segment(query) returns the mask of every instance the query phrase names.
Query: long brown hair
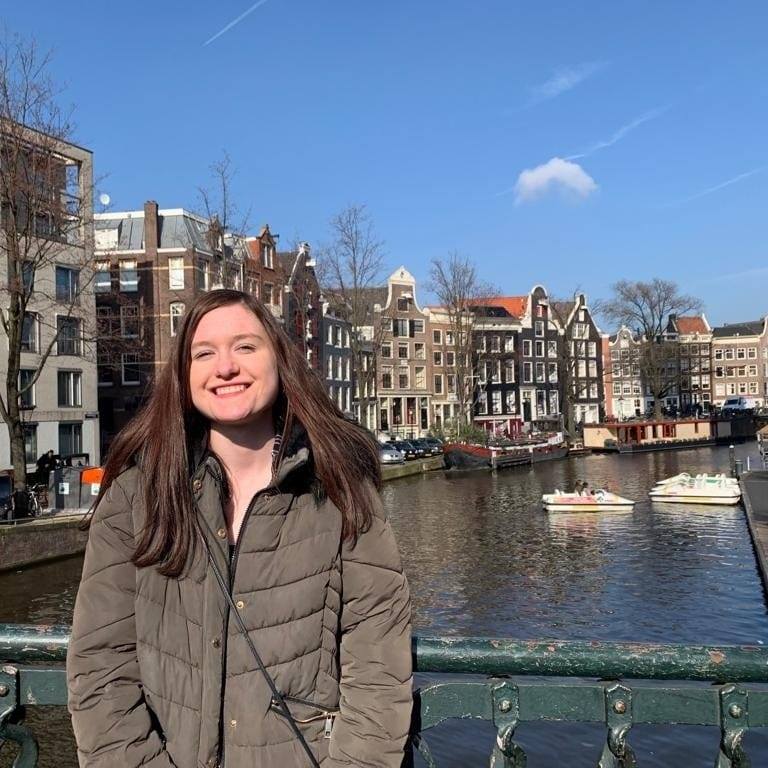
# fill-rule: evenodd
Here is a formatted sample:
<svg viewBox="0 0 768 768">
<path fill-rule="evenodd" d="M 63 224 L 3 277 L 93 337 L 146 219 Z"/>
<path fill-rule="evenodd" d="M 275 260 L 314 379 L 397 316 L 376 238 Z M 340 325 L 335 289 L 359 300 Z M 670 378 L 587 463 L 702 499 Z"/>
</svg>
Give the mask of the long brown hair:
<svg viewBox="0 0 768 768">
<path fill-rule="evenodd" d="M 284 428 L 283 452 L 296 427 L 302 427 L 308 439 L 315 475 L 323 491 L 342 513 L 342 537 L 352 540 L 371 523 L 373 495 L 381 486 L 381 474 L 376 441 L 367 431 L 346 419 L 327 394 L 323 383 L 265 306 L 251 295 L 239 291 L 224 289 L 204 293 L 184 316 L 170 359 L 158 376 L 146 405 L 116 437 L 109 450 L 97 504 L 121 472 L 134 464 L 139 467 L 141 478 L 139 489 L 146 511 L 146 525 L 140 532 L 133 559 L 137 567 L 157 566 L 163 575 L 176 576 L 181 574 L 195 545 L 195 513 L 190 484 L 191 468 L 190 444 L 205 439 L 208 429 L 207 421 L 193 406 L 189 385 L 190 349 L 195 331 L 202 317 L 212 310 L 238 303 L 252 311 L 263 326 L 274 350 L 280 382 L 280 395 L 275 407 L 283 410 L 277 415 Z"/>
</svg>

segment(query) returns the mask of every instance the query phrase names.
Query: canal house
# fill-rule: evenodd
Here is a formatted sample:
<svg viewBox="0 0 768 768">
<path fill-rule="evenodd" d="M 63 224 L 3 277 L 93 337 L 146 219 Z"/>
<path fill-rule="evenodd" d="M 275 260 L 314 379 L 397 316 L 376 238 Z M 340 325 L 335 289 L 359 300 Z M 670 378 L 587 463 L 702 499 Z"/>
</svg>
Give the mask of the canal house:
<svg viewBox="0 0 768 768">
<path fill-rule="evenodd" d="M 607 346 L 607 356 L 604 360 L 604 367 L 606 410 L 606 415 L 620 420 L 642 416 L 647 412 L 650 400 L 647 396 L 641 375 L 640 362 L 642 342 L 628 327 L 622 326 L 617 333 L 609 338 Z"/>
<path fill-rule="evenodd" d="M 709 412 L 711 401 L 711 352 L 712 330 L 705 316 L 678 316 L 672 313 L 669 317 L 666 335 L 668 339 L 678 341 L 678 376 L 679 408 L 682 415 L 693 413 L 699 415 L 703 412 Z"/>
<path fill-rule="evenodd" d="M 714 384 L 714 404 L 721 407 L 726 398 L 733 396 L 744 396 L 756 405 L 765 405 L 768 401 L 768 316 L 758 320 L 724 325 L 714 328 L 712 334 L 712 364 Z"/>
</svg>

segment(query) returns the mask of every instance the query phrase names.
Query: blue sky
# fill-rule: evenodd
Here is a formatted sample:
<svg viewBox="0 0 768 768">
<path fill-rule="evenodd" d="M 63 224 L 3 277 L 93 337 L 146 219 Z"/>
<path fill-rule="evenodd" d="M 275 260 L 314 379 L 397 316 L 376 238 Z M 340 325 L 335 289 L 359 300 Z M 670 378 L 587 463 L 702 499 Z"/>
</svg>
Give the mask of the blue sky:
<svg viewBox="0 0 768 768">
<path fill-rule="evenodd" d="M 307 0 L 241 0 L 66 4 L 40 0 L 3 8 L 6 27 L 55 50 L 53 73 L 66 87 L 63 99 L 76 105 L 78 142 L 92 149 L 114 210 L 137 208 L 148 198 L 165 207 L 196 207 L 196 188 L 207 181 L 208 167 L 226 149 L 237 169 L 234 190 L 241 209 L 251 209 L 252 229 L 267 221 L 287 244 L 296 236 L 318 244 L 328 237 L 328 218 L 350 203 L 366 204 L 386 245 L 388 266 L 405 265 L 422 281 L 432 259 L 457 250 L 477 260 L 482 276 L 508 294 L 522 294 L 539 282 L 561 297 L 580 287 L 592 298 L 606 297 L 616 279 L 670 278 L 703 300 L 711 323 L 752 319 L 768 313 L 768 214 L 768 49 L 765 45 L 768 7 L 764 2 L 539 2 L 492 0 L 395 1 Z"/>
</svg>

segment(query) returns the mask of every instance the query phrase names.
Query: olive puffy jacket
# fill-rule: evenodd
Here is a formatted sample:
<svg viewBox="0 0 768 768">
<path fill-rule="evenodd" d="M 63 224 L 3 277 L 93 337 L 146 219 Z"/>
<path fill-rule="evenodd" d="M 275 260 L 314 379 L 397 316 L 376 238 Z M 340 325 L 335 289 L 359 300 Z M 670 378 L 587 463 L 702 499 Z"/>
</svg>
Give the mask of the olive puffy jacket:
<svg viewBox="0 0 768 768">
<path fill-rule="evenodd" d="M 270 710 L 270 691 L 237 627 L 201 546 L 181 578 L 163 577 L 154 567 L 138 569 L 130 562 L 137 532 L 144 525 L 137 468 L 125 471 L 112 485 L 94 514 L 74 616 L 67 666 L 69 701 L 81 768 L 290 768 L 310 765 L 285 719 Z M 401 764 L 411 713 L 410 599 L 393 534 L 380 508 L 376 509 L 373 525 L 352 544 L 341 540 L 341 514 L 331 502 L 313 491 L 306 446 L 282 461 L 272 486 L 259 494 L 242 529 L 231 567 L 222 504 L 221 469 L 210 455 L 199 464 L 190 481 L 202 528 L 255 645 L 281 693 L 310 703 L 290 702 L 295 719 L 310 721 L 299 726 L 323 767 L 393 768 Z M 326 737 L 330 721 L 323 713 L 339 710 Z"/>
</svg>

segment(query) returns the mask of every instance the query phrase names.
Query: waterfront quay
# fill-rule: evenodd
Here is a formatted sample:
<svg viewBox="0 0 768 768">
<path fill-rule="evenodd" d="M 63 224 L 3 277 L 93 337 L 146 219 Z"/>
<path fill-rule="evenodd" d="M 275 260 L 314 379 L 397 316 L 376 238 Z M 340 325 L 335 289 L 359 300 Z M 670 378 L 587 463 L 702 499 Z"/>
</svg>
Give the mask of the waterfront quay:
<svg viewBox="0 0 768 768">
<path fill-rule="evenodd" d="M 629 727 L 624 744 L 631 746 L 640 768 L 712 766 L 723 743 L 735 743 L 740 732 L 753 767 L 768 765 L 768 737 L 762 719 L 768 621 L 764 593 L 743 509 L 651 504 L 646 495 L 657 479 L 681 472 L 729 472 L 729 450 L 725 447 L 646 454 L 586 456 L 493 472 L 419 474 L 386 483 L 381 496 L 396 533 L 413 595 L 415 634 L 425 642 L 413 648 L 419 673 L 421 729 L 436 765 L 447 768 L 487 765 L 496 735 L 519 717 L 510 739 L 526 753 L 529 768 L 594 768 L 602 754 L 605 765 L 619 766 L 605 754 L 609 730 Z M 82 559 L 70 558 L 0 575 L 0 623 L 69 624 Z M 539 506 L 542 492 L 587 480 L 594 487 L 607 486 L 638 502 L 632 514 L 546 515 Z M 74 748 L 64 707 L 29 707 L 26 722 L 39 739 L 41 768 L 76 768 Z M 756 450 L 754 443 L 736 446 L 736 458 L 743 461 Z M 0 750 L 0 767 L 10 768 L 10 745 Z"/>
</svg>

